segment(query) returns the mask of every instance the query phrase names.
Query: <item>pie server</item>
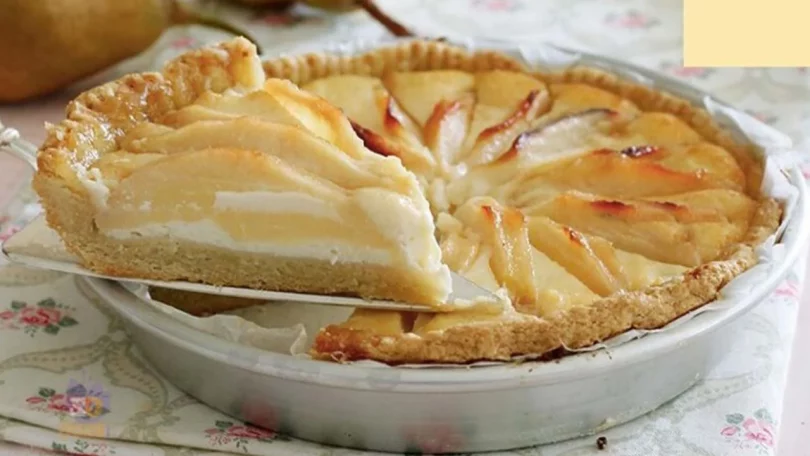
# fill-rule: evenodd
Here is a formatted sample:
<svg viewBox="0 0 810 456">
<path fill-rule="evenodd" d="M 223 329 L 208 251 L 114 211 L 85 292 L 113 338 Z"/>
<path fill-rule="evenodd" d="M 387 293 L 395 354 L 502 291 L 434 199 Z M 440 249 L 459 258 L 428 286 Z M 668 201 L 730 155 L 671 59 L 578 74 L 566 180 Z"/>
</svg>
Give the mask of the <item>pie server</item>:
<svg viewBox="0 0 810 456">
<path fill-rule="evenodd" d="M 265 301 L 288 301 L 376 309 L 398 310 L 431 312 L 438 310 L 425 305 L 405 303 L 386 300 L 372 300 L 355 297 L 272 291 L 233 287 L 225 287 L 181 281 L 160 281 L 135 278 L 107 276 L 93 272 L 81 266 L 78 260 L 67 252 L 57 234 L 48 227 L 41 215 L 20 231 L 9 238 L 2 245 L 2 253 L 9 261 L 32 267 L 135 284 L 216 295 L 253 299 Z M 37 148 L 30 143 L 20 138 L 16 130 L 4 127 L 0 122 L 0 150 L 23 160 L 33 169 L 37 169 L 36 157 Z M 498 298 L 494 294 L 451 271 L 452 292 L 447 302 L 485 300 L 497 302 Z"/>
</svg>

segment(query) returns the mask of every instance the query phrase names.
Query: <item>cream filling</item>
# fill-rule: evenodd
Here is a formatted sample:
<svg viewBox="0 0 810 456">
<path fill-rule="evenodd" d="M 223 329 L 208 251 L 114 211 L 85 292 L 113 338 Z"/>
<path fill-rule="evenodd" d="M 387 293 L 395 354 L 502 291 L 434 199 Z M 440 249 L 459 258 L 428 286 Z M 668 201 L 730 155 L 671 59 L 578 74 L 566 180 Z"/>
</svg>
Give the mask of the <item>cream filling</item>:
<svg viewBox="0 0 810 456">
<path fill-rule="evenodd" d="M 213 206 L 214 210 L 233 211 L 242 211 L 310 215 L 314 217 L 321 217 L 339 221 L 340 217 L 339 213 L 329 202 L 301 192 L 283 192 L 251 191 L 243 192 L 221 191 L 216 193 Z"/>
<path fill-rule="evenodd" d="M 396 257 L 391 250 L 361 246 L 356 243 L 341 242 L 340 238 L 314 237 L 294 241 L 266 239 L 246 241 L 236 240 L 212 220 L 155 222 L 150 222 L 146 213 L 144 223 L 130 227 L 99 227 L 105 235 L 118 239 L 130 239 L 138 237 L 175 239 L 205 244 L 237 251 L 253 251 L 288 257 L 303 257 L 338 262 L 388 264 L 395 263 Z M 444 291 L 450 293 L 450 271 L 441 261 L 441 251 L 435 239 L 432 216 L 427 205 L 390 191 L 375 188 L 356 190 L 350 193 L 350 202 L 364 211 L 374 225 L 364 229 L 375 230 L 396 245 L 403 253 L 408 265 L 424 269 L 426 273 L 435 275 L 436 282 L 449 284 Z M 261 191 L 217 191 L 210 212 L 227 212 L 238 218 L 240 212 L 258 212 L 276 214 L 299 214 L 341 221 L 341 216 L 334 202 L 318 198 L 302 192 L 286 191 L 279 192 Z"/>
<path fill-rule="evenodd" d="M 234 251 L 254 252 L 292 258 L 305 258 L 328 261 L 333 264 L 340 263 L 365 263 L 389 265 L 395 260 L 389 250 L 364 247 L 334 239 L 308 239 L 300 243 L 278 242 L 270 239 L 261 241 L 237 241 L 210 219 L 191 222 L 174 221 L 163 223 L 148 223 L 135 227 L 110 229 L 102 232 L 107 236 L 121 240 L 127 240 L 135 238 L 151 238 L 176 240 L 208 245 Z"/>
</svg>

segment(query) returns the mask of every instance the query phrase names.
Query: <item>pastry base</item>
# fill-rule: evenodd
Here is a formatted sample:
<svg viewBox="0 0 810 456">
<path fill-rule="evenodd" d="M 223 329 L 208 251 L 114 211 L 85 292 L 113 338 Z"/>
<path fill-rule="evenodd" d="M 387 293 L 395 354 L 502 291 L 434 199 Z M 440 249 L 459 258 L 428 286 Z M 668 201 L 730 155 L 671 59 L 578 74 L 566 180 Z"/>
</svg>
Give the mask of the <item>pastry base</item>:
<svg viewBox="0 0 810 456">
<path fill-rule="evenodd" d="M 238 251 L 197 243 L 173 239 L 151 238 L 120 240 L 104 236 L 94 227 L 92 207 L 58 181 L 39 179 L 39 187 L 49 194 L 47 205 L 58 205 L 60 211 L 46 209 L 47 224 L 60 233 L 69 251 L 80 258 L 83 266 L 97 273 L 118 277 L 130 277 L 154 280 L 198 282 L 216 286 L 242 287 L 261 290 L 333 295 L 355 296 L 370 299 L 388 299 L 395 295 L 402 301 L 416 304 L 437 305 L 435 284 L 429 275 L 415 275 L 412 270 L 393 266 L 364 263 L 332 263 L 328 260 L 284 257 L 269 254 Z M 206 312 L 214 313 L 239 306 L 233 301 L 220 300 L 218 305 L 205 306 Z"/>
</svg>

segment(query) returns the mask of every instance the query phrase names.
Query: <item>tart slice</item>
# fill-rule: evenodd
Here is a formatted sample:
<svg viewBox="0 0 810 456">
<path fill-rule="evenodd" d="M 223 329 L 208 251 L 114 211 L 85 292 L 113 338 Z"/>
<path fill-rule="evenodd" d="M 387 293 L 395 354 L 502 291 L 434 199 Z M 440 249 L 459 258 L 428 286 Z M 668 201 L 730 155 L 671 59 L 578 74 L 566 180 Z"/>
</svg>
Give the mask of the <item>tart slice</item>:
<svg viewBox="0 0 810 456">
<path fill-rule="evenodd" d="M 284 80 L 266 79 L 254 47 L 242 38 L 187 54 L 169 63 L 161 74 L 131 75 L 83 94 L 69 105 L 66 120 L 52 128 L 39 156 L 39 169 L 34 184 L 42 199 L 48 221 L 87 268 L 103 274 L 161 280 L 184 280 L 219 285 L 325 294 L 342 294 L 436 305 L 444 303 L 450 291 L 449 269 L 443 264 L 430 209 L 415 176 L 396 159 L 384 157 L 367 149 L 345 116 L 336 107 Z"/>
</svg>

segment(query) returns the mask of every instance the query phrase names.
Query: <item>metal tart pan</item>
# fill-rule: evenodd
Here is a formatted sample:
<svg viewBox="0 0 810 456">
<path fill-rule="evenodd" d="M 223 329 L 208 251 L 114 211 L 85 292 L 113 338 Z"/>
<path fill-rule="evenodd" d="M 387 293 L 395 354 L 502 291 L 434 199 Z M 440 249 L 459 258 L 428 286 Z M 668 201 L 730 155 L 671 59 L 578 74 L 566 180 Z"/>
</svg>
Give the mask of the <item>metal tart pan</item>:
<svg viewBox="0 0 810 456">
<path fill-rule="evenodd" d="M 727 309 L 705 312 L 684 323 L 610 349 L 572 355 L 551 362 L 529 362 L 465 368 L 395 368 L 337 364 L 277 354 L 235 344 L 187 326 L 144 304 L 116 282 L 87 277 L 77 277 L 116 312 L 147 359 L 172 383 L 197 399 L 227 414 L 304 440 L 344 447 L 391 452 L 449 453 L 505 450 L 553 442 L 596 433 L 649 412 L 689 389 L 723 358 L 731 342 L 732 322 L 762 301 L 779 285 L 803 251 L 810 224 L 804 179 L 796 167 L 788 167 L 784 172 L 798 192 L 798 202 L 779 242 L 784 245 L 785 257 L 743 298 Z M 579 53 L 577 63 L 596 66 L 644 81 L 695 102 L 704 102 L 709 95 L 650 71 L 613 60 Z"/>
</svg>

